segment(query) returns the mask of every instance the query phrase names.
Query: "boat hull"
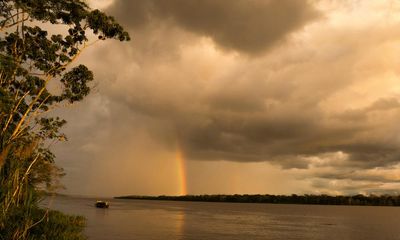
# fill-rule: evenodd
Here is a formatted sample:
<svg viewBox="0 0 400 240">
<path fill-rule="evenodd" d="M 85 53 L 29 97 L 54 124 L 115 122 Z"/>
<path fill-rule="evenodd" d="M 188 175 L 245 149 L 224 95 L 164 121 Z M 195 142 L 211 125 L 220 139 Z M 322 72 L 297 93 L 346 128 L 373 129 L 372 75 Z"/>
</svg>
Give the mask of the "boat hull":
<svg viewBox="0 0 400 240">
<path fill-rule="evenodd" d="M 95 203 L 95 207 L 100 208 L 108 208 L 109 207 L 109 203 L 107 202 L 102 201 L 98 201 Z"/>
</svg>

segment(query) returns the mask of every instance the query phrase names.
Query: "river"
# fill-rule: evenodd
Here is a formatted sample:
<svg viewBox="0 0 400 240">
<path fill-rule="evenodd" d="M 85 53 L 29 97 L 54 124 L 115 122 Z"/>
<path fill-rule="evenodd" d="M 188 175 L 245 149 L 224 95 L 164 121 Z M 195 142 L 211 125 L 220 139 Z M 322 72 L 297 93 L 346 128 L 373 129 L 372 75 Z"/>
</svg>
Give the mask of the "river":
<svg viewBox="0 0 400 240">
<path fill-rule="evenodd" d="M 93 207 L 96 199 L 75 197 L 57 196 L 50 199 L 50 207 L 66 213 L 84 215 L 87 219 L 86 234 L 90 240 L 129 240 L 133 239 L 150 240 L 248 240 L 257 239 L 270 240 L 289 240 L 293 239 L 316 240 L 386 240 L 400 239 L 400 207 L 342 206 L 264 204 L 246 203 L 225 203 L 189 202 L 105 199 L 110 202 L 110 209 L 100 209 Z"/>
</svg>

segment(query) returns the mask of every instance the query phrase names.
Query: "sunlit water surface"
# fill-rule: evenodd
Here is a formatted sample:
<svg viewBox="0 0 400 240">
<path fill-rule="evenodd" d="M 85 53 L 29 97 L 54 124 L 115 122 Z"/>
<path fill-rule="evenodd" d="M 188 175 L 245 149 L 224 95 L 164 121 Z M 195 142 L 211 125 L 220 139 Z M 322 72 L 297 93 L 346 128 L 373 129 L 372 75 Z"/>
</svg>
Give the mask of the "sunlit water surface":
<svg viewBox="0 0 400 240">
<path fill-rule="evenodd" d="M 71 197 L 55 197 L 50 200 L 50 207 L 67 213 L 83 215 L 88 219 L 86 233 L 90 240 L 126 240 L 130 239 L 151 240 L 155 239 L 166 240 L 222 240 L 226 239 L 235 240 L 265 239 L 278 240 L 302 239 L 309 240 L 321 239 L 326 240 L 371 240 L 400 239 L 400 208 L 392 207 L 335 206 L 309 205 L 256 204 L 248 203 L 216 203 L 132 200 L 123 200 L 107 199 L 110 203 L 110 209 L 100 209 L 93 207 L 96 199 Z M 44 204 L 48 204 L 48 198 Z"/>
</svg>

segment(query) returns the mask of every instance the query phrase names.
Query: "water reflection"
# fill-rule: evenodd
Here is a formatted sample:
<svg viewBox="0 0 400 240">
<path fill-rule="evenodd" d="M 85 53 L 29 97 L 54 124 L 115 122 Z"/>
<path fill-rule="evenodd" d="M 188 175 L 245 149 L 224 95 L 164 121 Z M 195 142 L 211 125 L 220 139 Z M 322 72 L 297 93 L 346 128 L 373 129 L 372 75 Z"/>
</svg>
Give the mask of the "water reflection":
<svg viewBox="0 0 400 240">
<path fill-rule="evenodd" d="M 185 236 L 184 232 L 185 224 L 185 211 L 179 211 L 177 212 L 176 213 L 176 217 L 175 221 L 176 227 L 176 235 L 178 240 L 184 240 L 184 236 Z"/>
<path fill-rule="evenodd" d="M 124 200 L 110 200 L 110 209 L 98 209 L 93 206 L 95 199 L 71 198 L 61 198 L 57 197 L 51 207 L 70 213 L 84 215 L 88 220 L 86 232 L 90 239 L 97 240 L 129 240 L 134 239 L 191 240 L 204 239 L 215 240 L 270 239 L 276 240 L 285 239 L 331 240 L 335 239 L 352 240 L 400 239 L 400 230 L 397 225 L 400 220 L 400 208 L 376 207 L 317 206 L 303 205 L 240 204 L 224 203 L 180 202 L 156 201 Z"/>
</svg>

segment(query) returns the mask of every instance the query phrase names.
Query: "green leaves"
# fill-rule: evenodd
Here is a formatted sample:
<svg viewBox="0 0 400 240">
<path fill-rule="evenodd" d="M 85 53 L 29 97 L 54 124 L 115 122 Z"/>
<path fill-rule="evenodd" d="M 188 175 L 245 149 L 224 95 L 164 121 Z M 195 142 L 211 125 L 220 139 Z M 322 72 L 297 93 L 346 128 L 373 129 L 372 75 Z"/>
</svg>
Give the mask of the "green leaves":
<svg viewBox="0 0 400 240">
<path fill-rule="evenodd" d="M 130 39 L 129 34 L 123 30 L 123 28 L 117 23 L 113 17 L 109 16 L 98 10 L 94 10 L 88 14 L 87 21 L 90 28 L 92 29 L 95 34 L 99 34 L 99 38 L 103 40 L 107 38 L 112 38 L 117 39 L 121 41 L 129 41 Z"/>
<path fill-rule="evenodd" d="M 60 130 L 67 122 L 56 116 L 48 114 L 49 111 L 65 103 L 70 104 L 81 100 L 90 93 L 90 83 L 94 78 L 93 73 L 85 65 L 71 66 L 79 55 L 87 46 L 98 40 L 115 39 L 122 41 L 130 40 L 129 34 L 116 22 L 114 18 L 98 10 L 91 10 L 82 0 L 0 0 L 0 210 L 0 233 L 9 221 L 13 211 L 19 208 L 27 209 L 37 206 L 37 198 L 32 198 L 41 187 L 49 190 L 58 186 L 57 179 L 63 175 L 63 171 L 54 164 L 55 157 L 50 148 L 50 144 L 56 141 L 63 141 L 67 138 Z M 27 239 L 29 227 L 33 222 L 27 224 L 15 224 L 8 232 L 12 231 L 12 236 L 19 239 Z M 48 29 L 49 23 L 62 26 Z M 28 211 L 24 216 L 25 220 L 30 220 Z M 51 81 L 52 88 L 48 87 Z"/>
<path fill-rule="evenodd" d="M 37 120 L 37 122 L 41 125 L 39 135 L 43 140 L 48 139 L 52 139 L 65 140 L 66 138 L 64 134 L 59 134 L 59 130 L 62 126 L 66 124 L 66 121 L 57 117 L 51 117 L 45 118 L 47 117 L 43 117 Z"/>
<path fill-rule="evenodd" d="M 89 83 L 94 79 L 93 74 L 84 64 L 70 69 L 71 63 L 76 59 L 89 43 L 89 34 L 95 34 L 100 40 L 115 39 L 122 41 L 130 40 L 129 35 L 113 18 L 98 10 L 91 10 L 86 3 L 80 0 L 1 0 L 0 5 L 0 87 L 5 95 L 15 99 L 13 107 L 6 112 L 1 112 L 2 120 L 12 119 L 12 122 L 2 124 L 11 135 L 12 140 L 22 136 L 22 130 L 26 131 L 30 126 L 35 124 L 33 116 L 47 112 L 56 104 L 64 102 L 73 103 L 81 100 L 90 93 Z M 64 32 L 50 34 L 40 22 L 64 25 Z M 61 91 L 51 92 L 47 86 L 49 81 L 53 81 Z M 0 137 L 0 151 L 5 142 L 11 141 Z M 32 131 L 27 135 L 37 133 Z"/>
<path fill-rule="evenodd" d="M 90 93 L 90 87 L 86 84 L 93 80 L 93 74 L 87 67 L 83 65 L 79 65 L 79 66 L 72 69 L 62 77 L 61 81 L 64 86 L 64 92 L 62 96 L 63 99 L 67 99 L 71 103 L 81 100 Z"/>
<path fill-rule="evenodd" d="M 16 0 L 7 2 L 14 2 L 16 7 L 21 9 L 30 15 L 33 19 L 45 22 L 49 22 L 53 24 L 70 24 L 79 22 L 84 19 L 89 8 L 83 1 L 77 0 L 63 0 L 59 1 L 55 0 Z"/>
</svg>

